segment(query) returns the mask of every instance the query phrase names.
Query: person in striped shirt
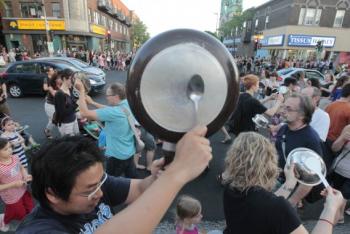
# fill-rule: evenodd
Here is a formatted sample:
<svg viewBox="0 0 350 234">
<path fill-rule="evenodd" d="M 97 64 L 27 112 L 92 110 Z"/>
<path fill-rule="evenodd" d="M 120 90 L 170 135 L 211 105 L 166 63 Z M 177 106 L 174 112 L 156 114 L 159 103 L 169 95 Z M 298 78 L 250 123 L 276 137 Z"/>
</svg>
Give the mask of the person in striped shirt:
<svg viewBox="0 0 350 234">
<path fill-rule="evenodd" d="M 0 137 L 6 138 L 8 140 L 12 147 L 13 152 L 12 153 L 17 156 L 20 160 L 21 164 L 27 169 L 28 165 L 27 159 L 25 153 L 25 142 L 22 136 L 17 132 L 16 131 L 16 126 L 14 121 L 9 117 L 2 118 L 1 125 L 3 132 Z"/>
<path fill-rule="evenodd" d="M 1 200 L 5 203 L 5 209 L 4 214 L 0 214 L 0 231 L 5 232 L 9 230 L 9 223 L 13 220 L 23 220 L 26 215 L 31 212 L 34 206 L 33 200 L 31 194 L 27 190 L 27 183 L 32 180 L 32 176 L 31 176 L 20 162 L 19 158 L 15 155 L 12 154 L 12 149 L 11 145 L 8 140 L 4 138 L 0 138 L 0 196 Z"/>
</svg>

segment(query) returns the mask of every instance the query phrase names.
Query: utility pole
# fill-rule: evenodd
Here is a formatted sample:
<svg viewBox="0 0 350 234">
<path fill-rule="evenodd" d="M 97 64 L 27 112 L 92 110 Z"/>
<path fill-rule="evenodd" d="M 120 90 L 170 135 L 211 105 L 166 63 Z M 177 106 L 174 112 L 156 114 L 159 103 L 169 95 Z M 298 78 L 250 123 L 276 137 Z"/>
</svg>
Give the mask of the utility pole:
<svg viewBox="0 0 350 234">
<path fill-rule="evenodd" d="M 45 25 L 46 34 L 47 40 L 47 49 L 50 57 L 52 57 L 53 53 L 53 44 L 52 44 L 49 31 L 50 31 L 50 29 L 46 14 L 45 3 L 44 5 L 44 0 L 42 0 L 42 7 L 44 15 Z"/>
</svg>

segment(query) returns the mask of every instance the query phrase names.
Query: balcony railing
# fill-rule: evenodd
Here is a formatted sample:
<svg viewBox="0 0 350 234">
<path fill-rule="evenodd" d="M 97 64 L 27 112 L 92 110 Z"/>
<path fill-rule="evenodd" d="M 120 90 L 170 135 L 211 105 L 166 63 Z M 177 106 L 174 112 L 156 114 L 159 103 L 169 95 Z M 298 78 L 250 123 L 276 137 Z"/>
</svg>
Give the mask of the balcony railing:
<svg viewBox="0 0 350 234">
<path fill-rule="evenodd" d="M 112 6 L 110 0 L 98 0 L 98 8 L 102 11 L 110 12 L 112 10 Z"/>
</svg>

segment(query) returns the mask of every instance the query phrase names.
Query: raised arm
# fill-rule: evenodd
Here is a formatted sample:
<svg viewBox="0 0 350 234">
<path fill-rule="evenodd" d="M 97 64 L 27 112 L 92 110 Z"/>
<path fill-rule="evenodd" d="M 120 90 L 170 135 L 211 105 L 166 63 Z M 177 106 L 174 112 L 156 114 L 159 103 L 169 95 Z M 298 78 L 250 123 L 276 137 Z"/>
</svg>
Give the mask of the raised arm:
<svg viewBox="0 0 350 234">
<path fill-rule="evenodd" d="M 119 234 L 130 233 L 145 234 L 152 233 L 153 229 L 156 227 L 174 199 L 176 195 L 185 184 L 195 178 L 205 169 L 212 157 L 210 144 L 208 140 L 204 137 L 207 130 L 205 127 L 198 127 L 188 133 L 177 143 L 175 159 L 156 181 L 134 202 L 103 225 L 94 232 L 98 234 L 105 233 L 121 233 Z M 136 224 L 133 220 L 138 220 Z"/>
</svg>

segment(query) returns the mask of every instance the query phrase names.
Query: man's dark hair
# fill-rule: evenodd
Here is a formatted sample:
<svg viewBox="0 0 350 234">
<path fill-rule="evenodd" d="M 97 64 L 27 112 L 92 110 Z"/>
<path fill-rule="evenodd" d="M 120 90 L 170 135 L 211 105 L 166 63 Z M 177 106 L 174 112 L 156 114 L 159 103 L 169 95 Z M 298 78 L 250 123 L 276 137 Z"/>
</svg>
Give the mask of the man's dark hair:
<svg viewBox="0 0 350 234">
<path fill-rule="evenodd" d="M 63 70 L 58 72 L 58 76 L 63 80 L 67 80 L 67 79 L 71 78 L 71 77 L 74 73 L 71 69 L 65 68 L 67 69 L 63 69 Z"/>
<path fill-rule="evenodd" d="M 349 97 L 350 95 L 350 83 L 348 83 L 344 85 L 342 89 L 342 94 L 341 96 L 345 98 Z"/>
<path fill-rule="evenodd" d="M 314 113 L 315 109 L 315 107 L 313 106 L 311 97 L 303 95 L 297 94 L 293 94 L 289 97 L 292 98 L 298 98 L 299 100 L 299 109 L 304 115 L 303 123 L 308 124 L 311 122 L 313 113 Z"/>
<path fill-rule="evenodd" d="M 284 80 L 284 84 L 287 88 L 290 84 L 294 85 L 297 85 L 297 79 L 290 77 L 286 78 Z"/>
<path fill-rule="evenodd" d="M 50 188 L 54 195 L 65 201 L 68 200 L 72 189 L 75 183 L 76 177 L 81 173 L 97 163 L 103 163 L 104 157 L 101 153 L 95 142 L 84 137 L 78 136 L 66 137 L 55 140 L 43 146 L 38 153 L 32 156 L 31 163 L 31 171 L 33 178 L 31 186 L 33 197 L 44 207 L 49 208 L 50 206 L 46 193 Z"/>
<path fill-rule="evenodd" d="M 319 79 L 315 78 L 309 78 L 308 80 L 311 84 L 311 86 L 315 87 L 320 89 L 321 87 L 321 85 Z"/>
</svg>

